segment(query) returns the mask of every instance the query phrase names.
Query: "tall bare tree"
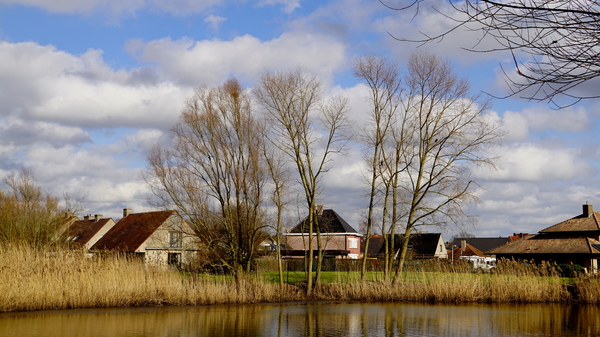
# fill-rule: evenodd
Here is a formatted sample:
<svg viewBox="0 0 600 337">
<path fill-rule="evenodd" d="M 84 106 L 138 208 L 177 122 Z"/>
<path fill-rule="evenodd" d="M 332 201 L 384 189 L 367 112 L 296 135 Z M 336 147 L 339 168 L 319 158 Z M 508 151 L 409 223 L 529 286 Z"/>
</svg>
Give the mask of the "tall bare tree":
<svg viewBox="0 0 600 337">
<path fill-rule="evenodd" d="M 512 89 L 511 95 L 518 95 L 532 100 L 549 101 L 560 107 L 576 103 L 583 99 L 598 98 L 600 94 L 596 90 L 590 93 L 577 89 L 583 84 L 598 77 L 600 73 L 600 45 L 597 40 L 600 35 L 600 2 L 593 0 L 514 0 L 502 1 L 480 0 L 467 0 L 459 2 L 448 1 L 448 6 L 452 6 L 454 13 L 441 8 L 436 8 L 440 15 L 454 21 L 454 26 L 449 30 L 434 34 L 423 32 L 422 38 L 413 38 L 399 37 L 400 40 L 424 43 L 441 40 L 446 36 L 461 30 L 473 30 L 481 32 L 481 38 L 466 48 L 475 51 L 488 52 L 501 50 L 510 51 L 520 80 L 516 80 L 507 75 L 507 80 Z M 409 6 L 394 9 L 406 10 L 415 9 L 417 15 L 421 7 L 430 2 L 425 0 L 414 0 Z M 479 43 L 486 38 L 490 38 L 497 42 L 496 46 L 488 48 Z M 525 60 L 517 53 L 522 52 L 526 56 Z M 556 100 L 561 97 L 567 101 Z"/>
<path fill-rule="evenodd" d="M 402 221 L 406 216 L 407 212 L 406 201 L 402 196 L 404 187 L 400 177 L 414 161 L 414 154 L 413 147 L 410 140 L 412 136 L 411 131 L 414 127 L 415 121 L 409 117 L 405 110 L 401 112 L 390 128 L 391 137 L 384 143 L 380 165 L 383 198 L 382 213 L 382 225 L 384 256 L 384 279 L 386 282 L 390 280 L 393 266 L 393 261 L 397 258 L 396 236 L 396 232 L 400 229 Z"/>
<path fill-rule="evenodd" d="M 251 99 L 237 79 L 228 79 L 221 87 L 199 87 L 192 98 L 188 100 L 178 122 L 171 130 L 172 142 L 166 145 L 155 145 L 148 158 L 149 168 L 144 175 L 153 193 L 165 205 L 174 206 L 186 216 L 203 242 L 207 244 L 218 264 L 231 270 L 237 280 L 250 270 L 258 251 L 259 245 L 265 234 L 264 212 L 262 207 L 265 181 L 269 172 L 262 159 L 263 139 L 260 125 L 252 114 Z"/>
<path fill-rule="evenodd" d="M 367 85 L 369 89 L 368 101 L 370 105 L 369 124 L 363 132 L 363 139 L 368 149 L 368 160 L 370 172 L 369 182 L 369 202 L 366 223 L 366 237 L 363 248 L 364 253 L 361 268 L 361 280 L 365 280 L 367 259 L 375 214 L 375 210 L 377 206 L 378 187 L 381 183 L 381 177 L 384 166 L 384 156 L 385 143 L 392 137 L 392 127 L 399 102 L 401 90 L 401 78 L 396 64 L 379 55 L 367 55 L 359 58 L 353 63 L 353 74 Z M 381 220 L 383 238 L 386 243 L 388 238 L 385 232 L 386 215 L 382 214 Z M 387 190 L 384 194 L 384 201 L 387 200 L 388 193 Z M 386 263 L 386 271 L 388 271 Z"/>
<path fill-rule="evenodd" d="M 403 136 L 398 139 L 405 143 L 400 154 L 405 167 L 399 177 L 398 192 L 403 204 L 404 239 L 400 248 L 399 260 L 393 281 L 398 283 L 407 255 L 410 236 L 419 225 L 443 225 L 449 222 L 455 222 L 464 215 L 463 208 L 466 203 L 474 199 L 473 189 L 476 183 L 470 178 L 470 168 L 474 165 L 483 165 L 494 166 L 495 158 L 486 153 L 486 149 L 498 142 L 502 136 L 498 126 L 484 114 L 488 108 L 488 101 L 481 100 L 479 96 L 470 94 L 468 81 L 455 75 L 449 63 L 432 54 L 424 53 L 412 54 L 408 64 L 408 74 L 404 82 L 406 86 L 406 94 L 402 96 L 403 114 L 396 132 Z"/>
<path fill-rule="evenodd" d="M 300 69 L 293 71 L 275 73 L 265 72 L 254 89 L 257 100 L 265 111 L 270 128 L 270 141 L 279 150 L 290 158 L 296 168 L 301 187 L 303 191 L 308 212 L 307 220 L 309 229 L 308 238 L 307 294 L 311 294 L 313 289 L 313 255 L 314 247 L 313 238 L 316 233 L 318 255 L 316 273 L 314 283 L 318 285 L 322 261 L 321 238 L 316 215 L 317 198 L 322 174 L 327 171 L 327 164 L 333 154 L 341 151 L 345 143 L 344 130 L 348 125 L 347 114 L 347 103 L 345 98 L 337 97 L 325 100 L 321 83 L 315 76 Z"/>
</svg>

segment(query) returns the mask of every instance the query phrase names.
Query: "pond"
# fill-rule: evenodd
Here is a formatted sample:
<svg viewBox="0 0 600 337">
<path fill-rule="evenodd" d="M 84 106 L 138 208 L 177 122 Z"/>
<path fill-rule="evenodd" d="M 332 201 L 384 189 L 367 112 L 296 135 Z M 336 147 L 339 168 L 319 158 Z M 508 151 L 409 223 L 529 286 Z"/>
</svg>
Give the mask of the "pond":
<svg viewBox="0 0 600 337">
<path fill-rule="evenodd" d="M 0 336 L 183 336 L 502 336 L 581 336 L 600 335 L 600 309 L 596 306 L 571 306 L 552 304 L 509 305 L 505 304 L 452 304 L 378 303 L 328 303 L 309 303 L 199 306 L 181 307 L 125 308 L 63 310 L 0 314 Z"/>
</svg>

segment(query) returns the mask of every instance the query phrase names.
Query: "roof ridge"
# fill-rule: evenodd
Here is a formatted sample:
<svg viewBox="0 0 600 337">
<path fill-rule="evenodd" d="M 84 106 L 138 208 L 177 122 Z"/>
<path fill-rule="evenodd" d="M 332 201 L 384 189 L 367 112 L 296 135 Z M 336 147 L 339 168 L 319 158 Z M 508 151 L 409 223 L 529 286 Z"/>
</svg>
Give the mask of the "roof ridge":
<svg viewBox="0 0 600 337">
<path fill-rule="evenodd" d="M 332 208 L 331 210 L 338 219 L 342 225 L 342 226 L 346 232 L 347 233 L 357 233 L 358 235 L 358 231 L 353 227 L 344 219 L 334 210 Z"/>
</svg>

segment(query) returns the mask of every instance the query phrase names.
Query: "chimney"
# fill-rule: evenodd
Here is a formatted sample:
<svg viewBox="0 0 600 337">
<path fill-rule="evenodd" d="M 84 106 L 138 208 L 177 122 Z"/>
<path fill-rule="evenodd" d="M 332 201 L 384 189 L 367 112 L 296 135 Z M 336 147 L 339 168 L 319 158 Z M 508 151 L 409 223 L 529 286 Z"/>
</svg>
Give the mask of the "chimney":
<svg viewBox="0 0 600 337">
<path fill-rule="evenodd" d="M 128 208 L 124 208 L 123 211 L 123 217 L 125 217 L 132 213 L 132 209 Z"/>
<path fill-rule="evenodd" d="M 592 213 L 593 215 L 593 206 L 588 204 L 584 204 L 583 207 L 583 217 L 589 217 Z"/>
<path fill-rule="evenodd" d="M 466 240 L 461 240 L 461 249 L 465 249 L 466 247 Z"/>
<path fill-rule="evenodd" d="M 85 215 L 84 218 L 84 220 L 90 220 L 91 219 L 91 215 Z"/>
<path fill-rule="evenodd" d="M 323 213 L 323 205 L 321 204 L 322 205 L 317 205 L 317 215 L 322 215 Z"/>
<path fill-rule="evenodd" d="M 102 217 L 102 214 L 95 214 L 94 217 L 95 221 L 99 221 Z"/>
</svg>

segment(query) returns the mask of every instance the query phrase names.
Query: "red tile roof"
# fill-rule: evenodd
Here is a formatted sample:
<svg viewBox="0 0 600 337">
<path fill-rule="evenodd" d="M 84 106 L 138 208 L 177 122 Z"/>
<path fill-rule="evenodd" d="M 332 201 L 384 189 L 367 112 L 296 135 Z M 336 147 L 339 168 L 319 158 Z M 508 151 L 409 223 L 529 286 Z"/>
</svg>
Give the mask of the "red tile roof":
<svg viewBox="0 0 600 337">
<path fill-rule="evenodd" d="M 461 256 L 477 256 L 484 257 L 485 255 L 482 251 L 471 245 L 467 243 L 465 248 L 457 247 L 453 250 L 451 250 L 448 254 L 448 256 L 452 256 L 454 259 L 458 259 Z"/>
<path fill-rule="evenodd" d="M 168 211 L 163 211 L 140 213 L 130 214 L 123 218 L 94 245 L 91 250 L 108 250 L 128 252 L 132 252 L 136 250 L 163 224 L 173 215 L 178 213 L 173 209 Z"/>
</svg>

